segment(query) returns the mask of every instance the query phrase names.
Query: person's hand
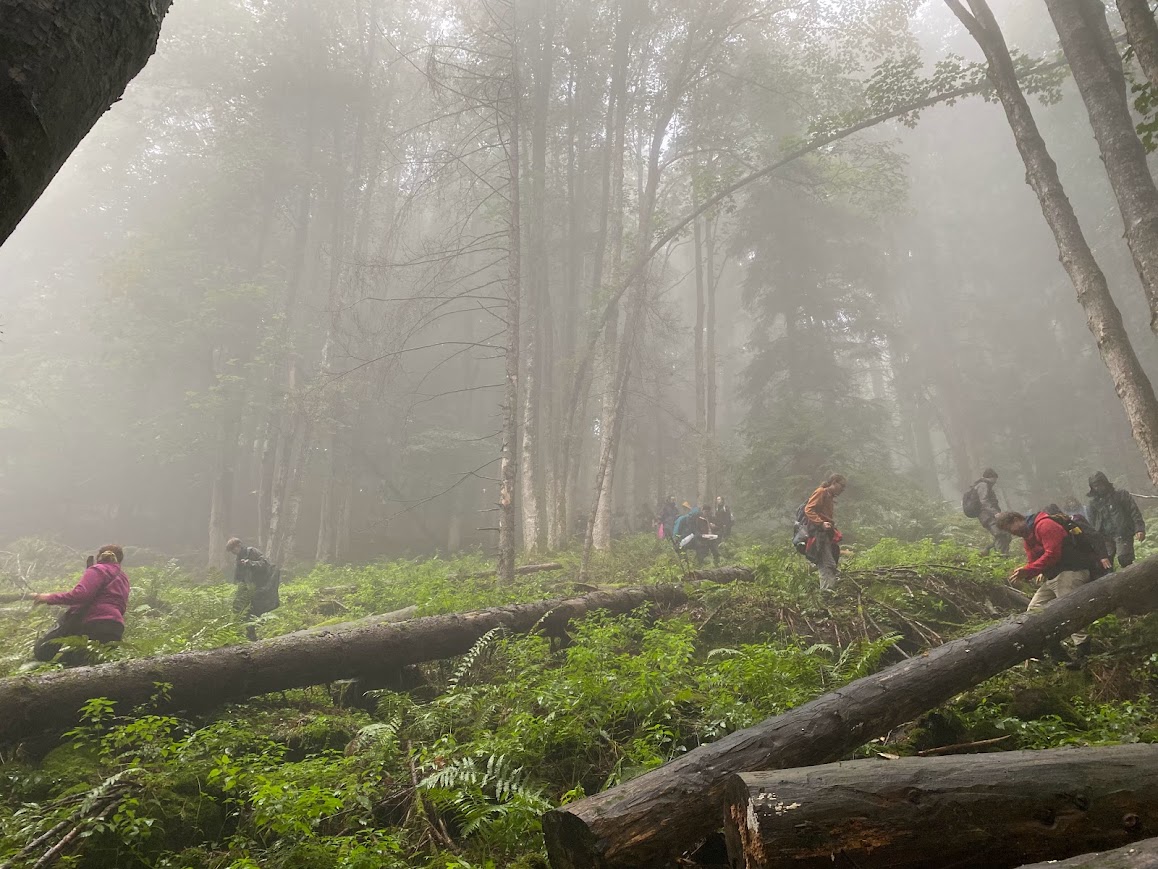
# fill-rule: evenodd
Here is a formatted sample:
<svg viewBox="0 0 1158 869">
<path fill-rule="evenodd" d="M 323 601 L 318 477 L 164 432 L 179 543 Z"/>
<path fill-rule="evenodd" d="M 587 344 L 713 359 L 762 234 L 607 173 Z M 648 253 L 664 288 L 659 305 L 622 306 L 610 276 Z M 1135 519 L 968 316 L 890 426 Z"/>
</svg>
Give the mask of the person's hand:
<svg viewBox="0 0 1158 869">
<path fill-rule="evenodd" d="M 1144 541 L 1146 537 L 1146 531 L 1138 531 L 1135 536 L 1137 541 L 1140 542 Z"/>
<path fill-rule="evenodd" d="M 1112 570 L 1112 562 L 1109 558 L 1101 559 L 1101 566 L 1106 570 Z"/>
<path fill-rule="evenodd" d="M 1029 573 L 1026 567 L 1023 566 L 1016 569 L 1009 575 L 1008 580 L 1010 584 L 1029 578 Z"/>
<path fill-rule="evenodd" d="M 47 596 L 46 594 L 39 593 L 35 593 L 30 595 L 30 599 L 35 603 L 44 603 Z"/>
<path fill-rule="evenodd" d="M 833 529 L 834 525 L 830 522 L 823 522 L 823 530 L 829 531 Z"/>
</svg>

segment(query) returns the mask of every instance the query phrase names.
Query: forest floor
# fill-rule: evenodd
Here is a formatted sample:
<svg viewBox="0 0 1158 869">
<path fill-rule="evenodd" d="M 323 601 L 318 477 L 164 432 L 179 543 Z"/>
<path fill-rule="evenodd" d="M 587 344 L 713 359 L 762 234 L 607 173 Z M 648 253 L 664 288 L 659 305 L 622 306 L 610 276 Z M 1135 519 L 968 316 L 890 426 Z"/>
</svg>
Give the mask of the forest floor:
<svg viewBox="0 0 1158 869">
<path fill-rule="evenodd" d="M 1020 561 L 980 556 L 973 545 L 885 540 L 847 559 L 837 594 L 822 597 L 808 564 L 789 550 L 726 543 L 726 560 L 756 567 L 754 582 L 696 586 L 680 608 L 645 607 L 626 616 L 595 614 L 572 626 L 566 647 L 546 637 L 488 634 L 465 657 L 423 665 L 412 691 L 376 691 L 372 710 L 337 705 L 335 685 L 284 692 L 188 719 L 90 702 L 81 725 L 61 740 L 21 746 L 0 756 L 0 865 L 68 866 L 308 869 L 338 867 L 545 867 L 539 816 L 548 808 L 629 779 L 701 744 L 789 709 L 882 666 L 1017 611 L 1017 602 L 1001 591 L 1003 577 Z M 879 734 L 853 756 L 903 756 L 981 741 L 969 751 L 1158 741 L 1158 614 L 1139 618 L 1106 617 L 1093 627 L 1094 657 L 1079 673 L 1031 661 L 892 732 Z M 262 637 L 416 605 L 423 616 L 574 593 L 575 557 L 563 553 L 564 571 L 521 576 L 512 584 L 463 577 L 488 566 L 478 557 L 400 561 L 361 567 L 318 567 L 282 585 L 283 606 L 261 620 Z M 245 642 L 230 606 L 232 584 L 200 584 L 170 567 L 129 569 L 134 585 L 127 638 L 114 657 L 137 657 Z M 664 543 L 642 536 L 619 542 L 597 565 L 589 583 L 603 586 L 678 581 L 683 572 Z M 46 670 L 28 664 L 32 639 L 50 620 L 46 612 L 12 605 L 0 612 L 0 676 Z M 36 582 L 37 591 L 65 584 Z"/>
</svg>

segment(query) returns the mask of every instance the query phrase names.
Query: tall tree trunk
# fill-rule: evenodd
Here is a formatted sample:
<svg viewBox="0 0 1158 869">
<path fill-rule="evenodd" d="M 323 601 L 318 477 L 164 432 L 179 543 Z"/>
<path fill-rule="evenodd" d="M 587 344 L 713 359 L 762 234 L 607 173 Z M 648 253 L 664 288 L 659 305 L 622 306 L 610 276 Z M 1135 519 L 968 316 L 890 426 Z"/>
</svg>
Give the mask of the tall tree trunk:
<svg viewBox="0 0 1158 869">
<path fill-rule="evenodd" d="M 1038 197 L 1044 216 L 1054 235 L 1062 263 L 1071 279 L 1104 363 L 1111 375 L 1152 482 L 1158 485 L 1158 404 L 1150 381 L 1142 367 L 1126 333 L 1120 312 L 1110 294 L 1105 276 L 1096 261 L 1059 179 L 1056 165 L 1050 156 L 1017 80 L 1014 66 L 1002 33 L 985 0 L 969 0 L 972 15 L 956 0 L 945 1 L 965 25 L 986 55 L 989 75 L 1003 106 L 1027 171 L 1027 182 Z"/>
<path fill-rule="evenodd" d="M 154 0 L 148 3 L 115 0 L 81 0 L 65 3 L 36 0 L 0 0 L 0 57 L 4 63 L 0 79 L 0 245 L 5 241 L 81 140 L 110 106 L 120 99 L 128 83 L 139 73 L 156 49 L 161 25 L 172 0 Z"/>
<path fill-rule="evenodd" d="M 540 352 L 544 330 L 541 313 L 549 292 L 548 284 L 549 274 L 546 219 L 546 182 L 547 130 L 552 80 L 554 25 L 553 0 L 540 0 L 538 7 L 539 28 L 538 53 L 534 74 L 534 91 L 532 104 L 530 217 L 529 228 L 529 285 L 525 294 L 525 344 L 523 348 L 523 410 L 521 484 L 524 548 L 532 553 L 545 545 L 545 527 L 541 520 L 538 478 L 540 436 L 541 370 L 544 364 Z"/>
<path fill-rule="evenodd" d="M 507 194 L 509 210 L 508 225 L 508 267 L 506 291 L 506 315 L 507 339 L 505 355 L 505 388 L 502 409 L 502 439 L 500 463 L 498 577 L 508 582 L 513 581 L 518 532 L 515 499 L 518 434 L 520 360 L 521 247 L 520 186 L 520 119 L 521 85 L 518 51 L 518 21 L 512 5 L 511 51 L 509 86 L 510 116 L 507 145 L 508 183 Z"/>
<path fill-rule="evenodd" d="M 705 284 L 702 221 L 698 219 L 693 222 L 693 232 L 696 308 L 694 343 L 694 376 L 696 440 L 697 444 L 696 469 L 696 483 L 697 503 L 705 504 L 708 497 L 708 445 L 707 441 L 706 402 L 707 377 L 705 366 L 704 334 L 705 326 Z M 693 195 L 693 209 L 698 208 L 698 203 Z"/>
<path fill-rule="evenodd" d="M 1158 26 L 1148 0 L 1117 0 L 1117 8 L 1124 24 L 1129 42 L 1144 74 L 1152 87 L 1158 88 Z"/>
<path fill-rule="evenodd" d="M 235 390 L 226 388 L 219 380 L 218 386 L 220 403 L 218 439 L 211 493 L 208 538 L 207 569 L 225 572 L 231 559 L 225 550 L 226 541 L 232 536 L 233 502 L 235 483 L 235 465 L 241 410 Z M 215 355 L 222 358 L 226 353 L 219 351 Z M 219 369 L 219 376 L 225 372 Z"/>
<path fill-rule="evenodd" d="M 707 443 L 706 473 L 707 487 L 706 498 L 710 499 L 719 494 L 719 445 L 717 441 L 718 388 L 717 383 L 717 292 L 724 262 L 717 273 L 715 245 L 717 226 L 717 218 L 709 214 L 705 220 L 705 265 L 707 277 L 707 305 L 705 331 L 706 407 L 706 426 L 705 431 Z"/>
<path fill-rule="evenodd" d="M 1125 235 L 1151 311 L 1151 329 L 1158 333 L 1158 190 L 1150 173 L 1144 148 L 1136 132 L 1128 102 L 1126 81 L 1120 57 L 1107 22 L 1102 0 L 1045 0 L 1078 88 L 1082 96 L 1125 227 Z"/>
</svg>

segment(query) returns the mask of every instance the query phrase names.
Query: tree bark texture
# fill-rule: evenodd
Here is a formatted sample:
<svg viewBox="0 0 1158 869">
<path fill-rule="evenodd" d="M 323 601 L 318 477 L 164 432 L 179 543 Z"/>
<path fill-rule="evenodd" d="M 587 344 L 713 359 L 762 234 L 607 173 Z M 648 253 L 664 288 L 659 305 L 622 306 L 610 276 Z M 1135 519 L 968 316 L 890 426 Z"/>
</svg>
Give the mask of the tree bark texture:
<svg viewBox="0 0 1158 869">
<path fill-rule="evenodd" d="M 546 813 L 543 823 L 547 848 L 553 869 L 670 866 L 683 853 L 719 827 L 723 795 L 730 775 L 746 771 L 807 766 L 834 761 L 866 742 L 1002 672 L 1129 601 L 1155 602 L 1153 587 L 1158 577 L 1158 558 L 1152 558 L 1093 583 L 1037 613 L 1018 615 L 973 635 L 946 644 L 850 684 L 791 711 L 691 751 L 668 764 L 614 788 Z"/>
<path fill-rule="evenodd" d="M 1158 88 L 1158 26 L 1148 0 L 1117 0 L 1117 8 L 1126 30 L 1128 40 L 1146 78 L 1153 87 Z"/>
<path fill-rule="evenodd" d="M 1158 404 L 1151 384 L 1129 340 L 1119 310 L 1109 292 L 1107 281 L 1091 250 L 1059 178 L 1058 173 L 1018 83 L 1013 63 L 1003 36 L 985 0 L 969 0 L 972 15 L 956 0 L 945 0 L 981 47 L 988 61 L 988 75 L 1003 106 L 1027 171 L 1027 182 L 1038 197 L 1042 212 L 1054 235 L 1062 264 L 1073 284 L 1104 363 L 1110 373 L 1152 482 L 1158 485 Z"/>
<path fill-rule="evenodd" d="M 1020 869 L 1158 869 L 1158 838 L 1151 838 L 1113 850 L 1087 854 L 1060 861 L 1051 860 L 1022 866 Z"/>
<path fill-rule="evenodd" d="M 0 56 L 4 69 L 0 74 L 0 245 L 4 242 L 99 117 L 117 100 L 156 50 L 161 23 L 172 1 L 127 2 L 115 0 L 0 0 Z"/>
<path fill-rule="evenodd" d="M 1125 845 L 1158 827 L 1158 745 L 1126 745 L 1114 747 L 1002 752 L 964 756 L 852 761 L 807 768 L 744 774 L 733 777 L 726 791 L 724 820 L 730 865 L 736 869 L 799 869 L 853 867 L 863 869 L 1011 869 L 1031 860 L 1054 859 Z"/>
<path fill-rule="evenodd" d="M 208 651 L 189 652 L 62 671 L 38 677 L 23 676 L 0 680 L 0 703 L 6 712 L 0 719 L 0 745 L 72 725 L 82 704 L 97 696 L 115 701 L 123 713 L 155 697 L 157 682 L 172 686 L 165 699 L 150 703 L 157 712 L 176 711 L 194 713 L 266 693 L 351 678 L 372 678 L 410 664 L 452 657 L 467 652 L 482 635 L 499 626 L 516 633 L 528 632 L 541 621 L 544 633 L 560 636 L 570 620 L 594 611 L 628 612 L 648 602 L 671 606 L 687 601 L 687 593 L 679 586 L 654 586 L 594 592 L 581 596 L 505 606 L 474 612 L 426 617 L 398 623 L 383 623 L 375 616 L 350 629 L 317 628 L 276 638 Z M 719 573 L 715 581 L 729 581 Z"/>
<path fill-rule="evenodd" d="M 1128 91 L 1123 66 L 1106 18 L 1105 8 L 1100 0 L 1045 0 L 1089 117 L 1125 228 L 1125 235 L 1151 311 L 1151 329 L 1158 331 L 1158 190 L 1150 173 L 1144 148 L 1137 134 L 1128 101 Z"/>
</svg>

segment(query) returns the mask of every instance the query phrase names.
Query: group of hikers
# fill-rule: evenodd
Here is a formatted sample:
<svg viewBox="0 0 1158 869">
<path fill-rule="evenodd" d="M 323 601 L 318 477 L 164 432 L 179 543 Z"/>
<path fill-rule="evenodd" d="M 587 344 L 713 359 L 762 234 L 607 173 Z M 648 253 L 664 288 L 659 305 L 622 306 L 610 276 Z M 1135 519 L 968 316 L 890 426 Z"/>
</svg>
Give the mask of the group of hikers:
<svg viewBox="0 0 1158 869">
<path fill-rule="evenodd" d="M 33 650 L 35 659 L 44 662 L 55 660 L 70 666 L 88 662 L 87 641 L 106 643 L 120 641 L 124 636 L 125 619 L 131 584 L 121 565 L 124 559 L 123 547 L 117 544 L 107 544 L 100 547 L 95 557 L 90 556 L 83 575 L 74 588 L 67 592 L 34 594 L 29 597 L 33 602 L 67 607 L 55 626 L 37 639 Z M 235 556 L 234 580 L 237 585 L 232 607 L 246 627 L 246 635 L 251 640 L 257 639 L 255 619 L 279 606 L 280 569 L 274 565 L 255 547 L 244 545 L 239 538 L 231 538 L 226 545 L 226 551 Z M 66 638 L 83 638 L 85 645 L 69 644 Z"/>
<path fill-rule="evenodd" d="M 1115 559 L 1122 568 L 1134 563 L 1134 544 L 1146 538 L 1145 520 L 1131 492 L 1115 487 L 1101 470 L 1090 476 L 1086 504 L 1071 495 L 1062 506 L 1051 503 L 1041 510 L 1027 514 L 1001 509 L 995 488 L 999 475 L 989 467 L 963 494 L 962 506 L 965 516 L 977 519 L 992 539 L 983 551 L 1008 556 L 1012 537 L 1022 538 L 1027 562 L 1009 575 L 1009 582 L 1033 581 L 1038 585 L 1026 611 L 1036 611 L 1112 571 Z M 793 542 L 795 548 L 817 566 L 822 591 L 830 591 L 839 579 L 840 543 L 842 536 L 835 523 L 835 500 L 846 489 L 847 479 L 841 474 L 830 475 L 797 511 Z M 1072 657 L 1059 642 L 1045 652 L 1047 657 L 1075 670 L 1082 667 L 1089 651 L 1089 635 L 1076 631 L 1070 638 L 1073 649 Z"/>
<path fill-rule="evenodd" d="M 720 562 L 719 544 L 730 536 L 734 523 L 734 514 L 722 494 L 701 507 L 685 501 L 678 505 L 675 496 L 668 496 L 654 521 L 657 538 L 669 540 L 677 554 L 684 558 L 694 554 L 697 565 L 702 565 L 709 554 L 717 567 Z"/>
</svg>

